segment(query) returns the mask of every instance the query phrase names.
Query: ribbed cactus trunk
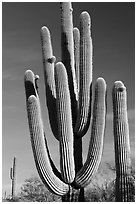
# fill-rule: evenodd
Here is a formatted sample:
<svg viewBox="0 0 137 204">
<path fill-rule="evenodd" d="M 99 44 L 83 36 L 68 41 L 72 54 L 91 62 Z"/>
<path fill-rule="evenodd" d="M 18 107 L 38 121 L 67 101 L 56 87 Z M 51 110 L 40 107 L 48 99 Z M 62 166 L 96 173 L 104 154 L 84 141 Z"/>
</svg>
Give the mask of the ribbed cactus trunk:
<svg viewBox="0 0 137 204">
<path fill-rule="evenodd" d="M 72 7 L 71 2 L 60 2 L 61 12 L 61 38 L 62 62 L 55 63 L 56 59 L 53 55 L 51 39 L 50 33 L 48 27 L 43 26 L 41 30 L 41 36 L 44 74 L 46 95 L 46 100 L 52 132 L 59 143 L 60 159 L 60 172 L 58 171 L 53 162 L 50 155 L 46 139 L 46 132 L 43 125 L 37 81 L 38 77 L 31 70 L 27 70 L 25 74 L 25 81 L 26 101 L 31 141 L 34 158 L 37 170 L 43 182 L 50 191 L 58 195 L 62 196 L 62 201 L 66 201 L 70 202 L 75 201 L 84 201 L 84 188 L 91 182 L 94 175 L 97 172 L 101 159 L 103 147 L 103 142 L 105 126 L 106 104 L 106 84 L 103 78 L 98 78 L 95 85 L 95 96 L 93 108 L 93 114 L 92 121 L 91 120 L 92 92 L 92 55 L 91 22 L 89 14 L 86 12 L 82 12 L 80 16 L 80 28 L 73 28 Z M 91 122 L 91 128 L 89 150 L 85 164 L 83 164 L 82 157 L 82 138 L 87 132 Z"/>
<path fill-rule="evenodd" d="M 11 169 L 10 170 L 11 187 L 12 189 L 11 192 L 11 196 L 12 200 L 15 200 L 16 190 L 16 157 L 14 157 L 13 161 L 13 165 Z"/>
<path fill-rule="evenodd" d="M 62 177 L 65 182 L 69 184 L 70 183 L 72 183 L 75 177 L 75 172 L 73 152 L 73 134 L 72 121 L 71 108 L 70 95 L 68 86 L 67 73 L 65 68 L 63 64 L 60 62 L 61 63 L 57 63 L 55 67 L 55 78 L 57 102 L 57 106 L 58 126 L 58 130 L 60 137 L 59 137 L 60 157 L 60 164 Z"/>
<path fill-rule="evenodd" d="M 131 185 L 130 187 L 131 167 L 130 152 L 129 133 L 129 129 L 127 111 L 127 101 L 126 88 L 122 82 L 120 81 L 116 81 L 113 87 L 113 95 L 112 93 L 113 101 L 113 121 L 114 135 L 115 155 L 116 175 L 116 202 L 127 202 L 131 201 L 130 191 Z"/>
</svg>

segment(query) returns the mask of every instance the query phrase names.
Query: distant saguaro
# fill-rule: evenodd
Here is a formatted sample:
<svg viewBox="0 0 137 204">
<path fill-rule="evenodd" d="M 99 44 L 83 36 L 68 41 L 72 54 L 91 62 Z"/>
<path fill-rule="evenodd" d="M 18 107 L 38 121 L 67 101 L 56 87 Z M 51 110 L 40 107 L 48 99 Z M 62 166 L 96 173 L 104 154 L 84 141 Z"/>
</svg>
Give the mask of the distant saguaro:
<svg viewBox="0 0 137 204">
<path fill-rule="evenodd" d="M 10 170 L 10 176 L 12 189 L 11 196 L 12 196 L 12 200 L 16 199 L 15 198 L 16 192 L 16 157 L 14 157 L 13 162 L 13 164 Z"/>
</svg>

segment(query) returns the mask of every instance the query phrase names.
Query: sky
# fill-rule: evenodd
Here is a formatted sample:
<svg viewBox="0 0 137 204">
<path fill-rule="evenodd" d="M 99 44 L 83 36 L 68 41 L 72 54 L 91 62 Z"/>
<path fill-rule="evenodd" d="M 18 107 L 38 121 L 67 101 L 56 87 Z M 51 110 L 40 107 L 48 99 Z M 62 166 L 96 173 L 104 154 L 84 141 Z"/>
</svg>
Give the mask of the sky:
<svg viewBox="0 0 137 204">
<path fill-rule="evenodd" d="M 42 3 L 30 2 L 4 2 L 2 5 L 2 179 L 3 191 L 10 192 L 10 184 L 9 171 L 12 164 L 13 157 L 17 156 L 17 186 L 21 186 L 25 179 L 37 174 L 35 166 L 30 142 L 30 138 L 27 117 L 24 83 L 24 74 L 27 69 L 31 69 L 36 74 L 40 75 L 39 84 L 39 89 L 42 112 L 49 148 L 53 159 L 56 165 L 59 163 L 58 144 L 51 131 L 49 123 L 45 100 L 45 93 L 43 71 L 42 56 L 40 36 L 40 30 L 43 25 L 47 26 L 51 33 L 53 51 L 57 61 L 61 61 L 61 48 L 60 41 L 61 37 L 60 26 L 60 13 L 59 2 L 48 2 Z M 113 85 L 115 81 L 119 80 L 123 81 L 127 89 L 128 103 L 128 111 L 130 134 L 131 154 L 134 159 L 135 147 L 134 148 L 135 140 L 135 12 L 134 3 L 114 2 L 102 3 L 96 2 L 73 2 L 73 25 L 79 27 L 79 16 L 82 11 L 86 11 L 90 14 L 92 21 L 93 56 L 93 90 L 95 82 L 98 77 L 102 77 L 106 80 L 107 86 L 107 121 L 106 126 L 104 148 L 102 162 L 107 163 L 111 162 L 114 163 L 113 136 L 112 121 L 112 98 L 111 94 Z M 89 141 L 90 129 L 83 139 L 83 155 L 86 159 L 87 152 L 87 148 Z"/>
</svg>

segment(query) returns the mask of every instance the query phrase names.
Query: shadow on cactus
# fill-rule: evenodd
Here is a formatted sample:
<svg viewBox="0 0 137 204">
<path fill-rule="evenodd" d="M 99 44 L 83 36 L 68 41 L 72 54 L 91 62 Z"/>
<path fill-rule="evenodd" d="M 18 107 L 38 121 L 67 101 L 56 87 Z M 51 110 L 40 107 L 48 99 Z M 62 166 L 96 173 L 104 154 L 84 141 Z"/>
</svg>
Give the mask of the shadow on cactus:
<svg viewBox="0 0 137 204">
<path fill-rule="evenodd" d="M 61 196 L 63 201 L 74 201 L 73 189 L 80 189 L 78 201 L 84 201 L 84 189 L 91 181 L 98 169 L 101 159 L 103 147 L 103 142 L 105 126 L 106 106 L 106 84 L 104 78 L 98 78 L 95 85 L 95 96 L 93 104 L 93 114 L 91 120 L 92 94 L 92 59 L 93 51 L 91 33 L 91 22 L 89 14 L 86 12 L 82 12 L 80 16 L 80 28 L 73 28 L 72 9 L 70 2 L 60 2 L 61 14 L 61 36 L 62 62 L 55 63 L 56 59 L 53 55 L 50 33 L 47 27 L 42 27 L 41 32 L 42 49 L 46 96 L 47 105 L 51 127 L 53 134 L 59 143 L 60 157 L 60 173 L 56 168 L 50 156 L 46 140 L 46 136 L 43 125 L 37 82 L 38 77 L 31 70 L 27 70 L 25 74 L 25 80 L 26 100 L 29 126 L 33 153 L 37 170 L 43 182 L 51 192 Z M 82 138 L 86 133 L 89 127 L 91 121 L 92 123 L 91 128 L 89 148 L 87 158 L 84 165 L 82 159 Z"/>
</svg>

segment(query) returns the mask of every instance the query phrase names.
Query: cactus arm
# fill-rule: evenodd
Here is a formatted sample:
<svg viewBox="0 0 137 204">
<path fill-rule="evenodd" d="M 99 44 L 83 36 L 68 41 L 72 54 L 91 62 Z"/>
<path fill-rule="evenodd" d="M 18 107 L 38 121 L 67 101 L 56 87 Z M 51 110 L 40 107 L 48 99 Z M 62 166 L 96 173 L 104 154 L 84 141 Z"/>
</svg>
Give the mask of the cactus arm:
<svg viewBox="0 0 137 204">
<path fill-rule="evenodd" d="M 48 111 L 49 115 L 49 119 L 51 126 L 52 131 L 56 139 L 58 140 L 58 134 L 56 112 L 56 93 L 54 75 L 54 64 L 56 59 L 55 58 L 53 55 L 52 47 L 51 42 L 51 38 L 50 33 L 47 27 L 43 26 L 41 30 L 41 35 L 42 49 L 43 59 L 44 77 L 45 81 L 46 97 Z"/>
<path fill-rule="evenodd" d="M 45 143 L 44 133 L 40 107 L 40 102 L 36 90 L 34 78 L 35 77 L 32 71 L 28 70 L 29 71 L 26 71 L 25 79 L 26 97 L 27 110 L 28 114 L 28 119 L 30 131 L 31 141 L 33 153 L 37 169 L 40 176 L 44 184 L 54 193 L 58 195 L 62 195 L 66 194 L 69 189 L 67 184 L 63 183 L 54 173 L 52 168 L 50 164 L 50 160 L 48 156 L 48 152 Z M 31 94 L 31 90 L 32 92 L 34 94 Z"/>
<path fill-rule="evenodd" d="M 72 114 L 73 123 L 75 123 L 76 119 L 77 109 L 77 90 L 76 77 L 74 63 L 74 49 L 73 30 L 73 24 L 72 11 L 73 11 L 72 7 L 71 2 L 62 2 L 60 3 L 61 13 L 61 39 L 62 57 L 62 61 L 65 67 L 66 67 L 68 78 L 70 94 L 71 98 Z"/>
<path fill-rule="evenodd" d="M 96 172 L 99 166 L 101 159 L 103 147 L 103 142 L 105 125 L 106 109 L 106 84 L 103 78 L 98 78 L 96 82 L 95 89 L 95 95 L 93 111 L 93 117 L 92 126 L 91 137 L 90 141 L 88 154 L 87 159 L 84 165 L 81 169 L 77 174 L 75 180 L 76 185 L 81 188 L 86 186 L 90 183 L 92 178 Z"/>
<path fill-rule="evenodd" d="M 61 173 L 63 178 L 66 183 L 72 183 L 72 182 L 74 179 L 75 174 L 74 163 L 73 141 L 73 134 L 72 121 L 71 108 L 70 95 L 68 86 L 68 82 L 67 73 L 64 65 L 60 62 L 58 62 L 55 67 L 55 74 L 56 94 L 57 107 L 58 125 L 59 134 L 60 150 L 60 157 Z"/>
<path fill-rule="evenodd" d="M 51 38 L 50 33 L 47 27 L 43 26 L 41 29 L 41 38 L 42 48 L 43 60 L 44 70 L 44 74 L 46 86 L 49 86 L 50 91 L 51 89 L 52 95 L 55 99 L 56 97 L 55 83 L 54 78 L 54 64 L 56 59 L 55 58 L 53 55 L 52 47 L 51 42 Z"/>
<path fill-rule="evenodd" d="M 80 32 L 78 28 L 76 27 L 74 27 L 73 30 L 74 46 L 74 53 L 75 69 L 77 84 L 77 94 L 78 92 L 77 99 L 77 111 L 79 111 L 79 99 L 80 83 L 80 69 L 79 65 L 80 61 Z M 75 174 L 77 174 L 77 172 L 81 169 L 83 165 L 82 152 L 82 137 L 77 137 L 74 133 L 74 153 L 75 169 Z M 79 194 L 79 198 L 77 199 L 84 202 L 84 188 L 81 188 Z"/>
<path fill-rule="evenodd" d="M 48 155 L 45 144 L 43 131 L 43 127 L 41 117 L 39 102 L 37 98 L 33 95 L 32 95 L 28 98 L 27 103 L 28 117 L 30 130 L 31 136 L 31 140 L 34 157 L 37 169 L 42 180 L 45 185 L 54 193 L 58 195 L 62 195 L 67 193 L 68 189 L 68 186 L 64 183 L 57 177 L 55 175 L 52 170 L 48 156 Z"/>
<path fill-rule="evenodd" d="M 76 125 L 74 130 L 76 135 L 79 136 L 84 136 L 87 131 L 90 123 L 91 109 L 91 94 L 92 74 L 92 43 L 90 27 L 91 27 L 91 22 L 89 14 L 86 12 L 82 12 L 80 16 L 80 66 L 80 75 L 81 77 L 80 82 L 80 86 L 79 105 L 79 111 L 77 117 Z"/>
<path fill-rule="evenodd" d="M 49 149 L 48 146 L 46 136 L 44 132 L 45 145 L 47 150 L 47 152 L 51 166 L 54 173 L 59 179 L 63 181 L 61 175 L 61 174 L 56 167 L 50 155 Z"/>
<path fill-rule="evenodd" d="M 79 97 L 79 82 L 80 84 L 79 80 L 80 76 L 78 75 L 80 74 L 79 71 L 79 57 L 80 59 L 79 54 L 79 52 L 80 48 L 79 50 L 80 44 L 80 33 L 78 28 L 74 27 L 73 30 L 74 45 L 74 55 L 75 69 L 76 76 L 77 86 L 77 101 Z"/>
<path fill-rule="evenodd" d="M 131 172 L 131 164 L 130 153 L 129 132 L 128 118 L 127 111 L 127 103 L 126 88 L 122 82 L 117 80 L 114 84 L 112 93 L 113 103 L 113 118 L 114 138 L 115 155 L 116 173 L 116 202 L 127 202 L 131 201 L 130 198 L 130 181 L 129 183 Z"/>
</svg>

